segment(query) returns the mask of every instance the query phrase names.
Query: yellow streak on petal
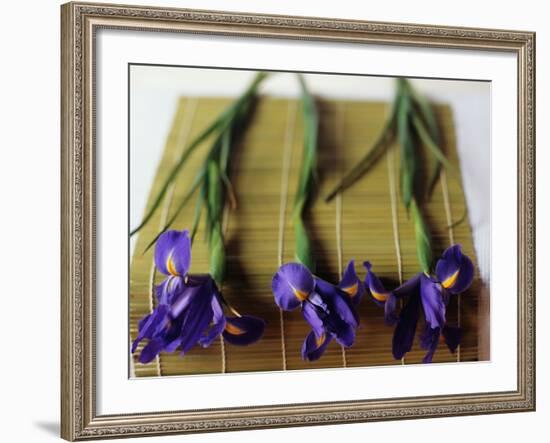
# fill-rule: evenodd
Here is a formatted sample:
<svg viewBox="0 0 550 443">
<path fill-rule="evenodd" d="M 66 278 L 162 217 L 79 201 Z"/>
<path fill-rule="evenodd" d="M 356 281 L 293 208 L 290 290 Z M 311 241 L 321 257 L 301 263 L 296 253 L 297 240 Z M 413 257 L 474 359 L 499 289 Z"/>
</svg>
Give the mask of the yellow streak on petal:
<svg viewBox="0 0 550 443">
<path fill-rule="evenodd" d="M 451 287 L 455 284 L 459 274 L 460 269 L 457 270 L 457 271 L 445 280 L 442 282 L 442 286 L 446 289 L 447 289 Z"/>
<path fill-rule="evenodd" d="M 384 302 L 386 301 L 389 295 L 389 293 L 379 293 L 371 290 L 371 293 L 372 295 L 377 301 Z"/>
<path fill-rule="evenodd" d="M 173 255 L 173 250 L 169 255 L 166 262 L 166 267 L 168 271 L 171 275 L 178 276 L 179 274 L 176 269 L 175 266 L 175 264 L 172 257 Z"/>
<path fill-rule="evenodd" d="M 241 335 L 245 333 L 246 331 L 228 322 L 226 322 L 225 329 L 227 332 L 233 335 Z"/>
<path fill-rule="evenodd" d="M 306 300 L 309 295 L 309 293 L 300 290 L 293 287 L 292 288 L 293 292 L 296 297 L 301 301 L 302 301 Z"/>
<path fill-rule="evenodd" d="M 353 297 L 357 294 L 358 288 L 358 283 L 355 283 L 354 285 L 347 287 L 341 289 L 349 295 L 349 296 Z"/>
<path fill-rule="evenodd" d="M 320 337 L 316 337 L 316 345 L 318 349 L 325 341 L 326 337 L 325 333 L 322 333 Z"/>
</svg>

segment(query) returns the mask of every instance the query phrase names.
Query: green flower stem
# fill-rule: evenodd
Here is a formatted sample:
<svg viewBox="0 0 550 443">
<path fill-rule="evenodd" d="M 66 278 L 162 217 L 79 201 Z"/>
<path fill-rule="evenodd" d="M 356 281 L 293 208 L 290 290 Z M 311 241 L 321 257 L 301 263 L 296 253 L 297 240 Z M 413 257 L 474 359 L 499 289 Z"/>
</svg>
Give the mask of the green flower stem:
<svg viewBox="0 0 550 443">
<path fill-rule="evenodd" d="M 414 224 L 418 260 L 423 272 L 430 272 L 432 261 L 432 248 L 429 230 L 424 220 L 421 208 L 424 199 L 430 196 L 434 186 L 439 178 L 441 167 L 452 170 L 452 166 L 445 157 L 440 148 L 440 135 L 436 117 L 430 104 L 423 95 L 419 94 L 406 78 L 399 78 L 391 112 L 378 138 L 362 159 L 345 175 L 330 193 L 326 196 L 325 200 L 329 201 L 359 180 L 379 159 L 394 142 L 398 141 L 400 152 L 400 193 L 403 204 L 410 213 Z M 419 158 L 416 151 L 423 147 L 434 158 L 434 169 L 428 184 L 426 197 L 419 195 L 419 183 L 426 178 L 421 176 L 422 169 L 418 165 Z"/>
<path fill-rule="evenodd" d="M 423 217 L 415 199 L 413 198 L 411 202 L 411 212 L 414 225 L 415 234 L 417 251 L 417 257 L 420 265 L 423 272 L 430 274 L 432 262 L 432 250 L 430 234 L 428 229 L 424 221 Z"/>
<path fill-rule="evenodd" d="M 218 116 L 211 125 L 194 139 L 172 169 L 156 197 L 152 206 L 141 223 L 131 234 L 137 232 L 148 222 L 162 200 L 167 189 L 181 171 L 186 161 L 196 148 L 210 136 L 214 136 L 203 164 L 197 173 L 193 182 L 184 197 L 179 203 L 174 213 L 147 248 L 148 249 L 155 243 L 159 236 L 173 224 L 181 211 L 196 193 L 196 199 L 194 219 L 191 231 L 191 240 L 194 240 L 203 212 L 205 217 L 205 239 L 208 243 L 210 270 L 210 274 L 220 287 L 223 283 L 226 265 L 226 256 L 224 243 L 223 222 L 223 212 L 227 202 L 234 208 L 235 202 L 233 188 L 229 179 L 231 152 L 237 138 L 246 129 L 260 83 L 267 77 L 268 73 L 260 72 L 256 76 L 245 92 Z"/>
<path fill-rule="evenodd" d="M 319 119 L 315 102 L 308 90 L 303 78 L 300 74 L 298 77 L 300 82 L 302 93 L 302 101 L 304 128 L 304 134 L 303 153 L 298 186 L 294 202 L 292 220 L 294 228 L 295 246 L 295 258 L 307 267 L 311 272 L 315 272 L 315 260 L 311 240 L 308 234 L 304 221 L 304 213 L 311 202 L 314 192 L 316 175 L 317 159 L 317 146 Z"/>
<path fill-rule="evenodd" d="M 201 144 L 208 139 L 211 135 L 218 134 L 218 140 L 225 132 L 230 131 L 243 122 L 249 113 L 260 83 L 266 78 L 268 74 L 264 72 L 259 72 L 247 89 L 240 97 L 227 108 L 204 130 L 191 142 L 171 170 L 168 175 L 161 188 L 154 198 L 151 207 L 144 217 L 140 224 L 130 232 L 130 236 L 134 235 L 148 223 L 160 205 L 170 185 L 176 178 L 188 159 Z"/>
</svg>

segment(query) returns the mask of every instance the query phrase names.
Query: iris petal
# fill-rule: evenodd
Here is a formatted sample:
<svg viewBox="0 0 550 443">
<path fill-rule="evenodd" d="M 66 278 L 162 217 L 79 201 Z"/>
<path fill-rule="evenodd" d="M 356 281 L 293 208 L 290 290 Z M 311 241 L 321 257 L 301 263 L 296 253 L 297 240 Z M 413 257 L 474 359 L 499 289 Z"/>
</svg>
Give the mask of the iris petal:
<svg viewBox="0 0 550 443">
<path fill-rule="evenodd" d="M 170 276 L 161 283 L 156 287 L 157 301 L 158 299 L 159 304 L 172 304 L 177 297 L 182 293 L 186 286 L 184 282 L 182 277 L 174 276 Z"/>
<path fill-rule="evenodd" d="M 423 359 L 423 363 L 431 363 L 439 342 L 441 328 L 431 328 L 427 325 L 420 339 L 420 344 L 421 348 L 428 351 Z"/>
<path fill-rule="evenodd" d="M 191 246 L 188 230 L 181 231 L 171 230 L 163 233 L 158 239 L 156 243 L 154 258 L 156 267 L 165 275 L 180 276 L 185 276 L 189 270 L 191 259 Z"/>
<path fill-rule="evenodd" d="M 420 283 L 421 277 L 423 273 L 416 274 L 396 289 L 393 291 L 394 295 L 398 298 L 405 297 L 409 297 L 418 294 L 420 289 Z"/>
<path fill-rule="evenodd" d="M 171 314 L 173 318 L 180 316 L 183 312 L 193 301 L 194 297 L 206 295 L 210 299 L 214 293 L 217 293 L 217 288 L 212 278 L 208 275 L 196 275 L 188 278 L 187 284 L 182 283 L 178 286 L 181 288 L 179 295 L 178 293 L 169 296 L 171 300 Z M 183 280 L 179 277 L 171 277 L 172 280 Z"/>
<path fill-rule="evenodd" d="M 382 306 L 386 301 L 389 295 L 389 293 L 384 286 L 376 274 L 372 270 L 372 266 L 370 262 L 366 261 L 363 264 L 367 271 L 365 282 L 366 287 L 368 288 L 373 299 L 378 305 Z"/>
<path fill-rule="evenodd" d="M 305 300 L 314 289 L 314 280 L 310 271 L 304 265 L 297 263 L 289 263 L 281 266 L 272 279 L 272 288 L 277 305 L 284 310 L 293 310 L 300 306 L 301 302 Z"/>
<path fill-rule="evenodd" d="M 445 316 L 446 308 L 443 299 L 440 285 L 424 274 L 422 274 L 420 278 L 421 283 L 420 288 L 422 304 L 426 321 L 432 329 L 442 327 L 445 323 Z"/>
<path fill-rule="evenodd" d="M 416 330 L 420 306 L 420 296 L 417 294 L 411 296 L 401 311 L 397 325 L 394 331 L 392 343 L 392 351 L 394 358 L 399 360 L 408 352 L 412 349 L 412 347 Z"/>
<path fill-rule="evenodd" d="M 386 325 L 393 326 L 398 321 L 398 317 L 395 312 L 397 305 L 397 298 L 393 292 L 391 292 L 388 297 L 385 303 L 384 308 L 384 317 Z"/>
<path fill-rule="evenodd" d="M 340 328 L 338 332 L 335 337 L 337 342 L 342 346 L 347 347 L 351 347 L 354 343 L 356 334 L 355 333 L 355 329 L 351 325 L 347 325 L 344 327 Z"/>
<path fill-rule="evenodd" d="M 470 286 L 473 280 L 474 274 L 474 267 L 472 262 L 468 256 L 464 255 L 462 257 L 462 262 L 460 272 L 453 286 L 448 289 L 451 293 L 458 294 L 463 292 L 467 290 Z"/>
<path fill-rule="evenodd" d="M 190 287 L 181 294 L 177 298 L 172 305 L 171 309 L 171 313 L 173 317 L 178 317 L 187 309 L 190 304 L 200 291 L 201 287 Z"/>
<path fill-rule="evenodd" d="M 205 333 L 199 340 L 199 344 L 203 347 L 208 347 L 223 331 L 226 325 L 226 320 L 223 311 L 223 309 L 219 301 L 217 296 L 212 297 L 211 306 L 213 314 L 213 323 Z"/>
<path fill-rule="evenodd" d="M 444 288 L 455 294 L 465 291 L 472 283 L 474 272 L 473 264 L 469 257 L 462 253 L 461 245 L 457 244 L 445 250 L 441 258 L 436 265 L 436 274 L 438 279 Z"/>
<path fill-rule="evenodd" d="M 159 305 L 154 311 L 139 322 L 138 329 L 138 335 L 132 346 L 132 353 L 135 351 L 139 343 L 145 338 L 152 339 L 164 329 L 169 318 L 169 306 L 165 305 Z"/>
<path fill-rule="evenodd" d="M 323 321 L 318 311 L 320 309 L 314 305 L 312 300 L 308 300 L 303 304 L 302 314 L 304 318 L 309 324 L 312 328 L 315 333 L 319 336 L 324 332 L 324 328 Z M 324 311 L 320 310 L 321 314 Z"/>
<path fill-rule="evenodd" d="M 461 340 L 461 330 L 459 327 L 445 326 L 442 331 L 443 336 L 448 347 L 451 353 L 455 353 L 455 352 L 459 345 Z"/>
<path fill-rule="evenodd" d="M 236 345 L 248 345 L 255 342 L 260 339 L 263 334 L 265 327 L 265 322 L 259 318 L 251 316 L 242 316 L 240 317 L 227 317 L 225 328 L 223 332 L 223 337 L 230 343 Z"/>
<path fill-rule="evenodd" d="M 323 354 L 326 348 L 331 341 L 333 336 L 324 333 L 318 336 L 312 330 L 307 336 L 302 346 L 301 352 L 303 360 L 313 361 L 318 360 Z"/>
<path fill-rule="evenodd" d="M 164 336 L 165 343 L 164 350 L 166 352 L 173 352 L 180 346 L 181 342 L 181 333 L 184 316 L 181 316 L 172 320 L 169 327 Z"/>
<path fill-rule="evenodd" d="M 315 290 L 321 297 L 321 298 L 328 307 L 329 314 L 337 314 L 337 316 L 347 324 L 355 328 L 359 325 L 359 317 L 353 305 L 353 303 L 345 293 L 339 288 L 321 279 L 317 278 L 315 280 Z"/>
<path fill-rule="evenodd" d="M 363 283 L 357 276 L 355 269 L 355 264 L 354 260 L 350 260 L 344 272 L 341 280 L 338 286 L 343 291 L 349 296 L 355 305 L 359 303 L 365 291 L 365 288 Z"/>
<path fill-rule="evenodd" d="M 182 312 L 183 320 L 181 324 L 180 345 L 182 356 L 186 353 L 198 342 L 200 338 L 207 329 L 213 318 L 212 299 L 215 295 L 214 282 L 210 279 L 203 283 L 191 298 L 186 309 Z"/>
<path fill-rule="evenodd" d="M 139 363 L 146 364 L 152 361 L 163 349 L 164 343 L 161 337 L 151 340 L 144 348 L 139 357 Z"/>
</svg>

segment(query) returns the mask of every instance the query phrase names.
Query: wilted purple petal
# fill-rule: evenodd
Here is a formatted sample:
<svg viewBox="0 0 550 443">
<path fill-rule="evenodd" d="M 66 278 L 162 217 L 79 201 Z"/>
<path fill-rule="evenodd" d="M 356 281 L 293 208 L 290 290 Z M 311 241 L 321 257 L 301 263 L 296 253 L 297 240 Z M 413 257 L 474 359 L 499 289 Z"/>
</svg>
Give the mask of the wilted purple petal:
<svg viewBox="0 0 550 443">
<path fill-rule="evenodd" d="M 400 313 L 398 322 L 394 332 L 392 343 L 392 351 L 394 358 L 399 360 L 408 352 L 412 349 L 419 314 L 420 304 L 420 296 L 417 294 L 411 296 Z"/>
<path fill-rule="evenodd" d="M 152 361 L 162 350 L 164 345 L 164 340 L 160 337 L 154 339 L 149 341 L 149 342 L 143 349 L 139 357 L 139 363 L 146 364 Z"/>
<path fill-rule="evenodd" d="M 341 289 L 321 279 L 317 278 L 315 280 L 315 290 L 321 297 L 323 301 L 327 304 L 329 311 L 334 310 L 338 317 L 346 323 L 355 328 L 359 325 L 359 318 L 351 300 L 349 298 Z"/>
<path fill-rule="evenodd" d="M 389 293 L 384 286 L 376 274 L 372 270 L 372 266 L 370 262 L 366 261 L 363 264 L 366 269 L 367 273 L 366 275 L 365 284 L 371 295 L 373 299 L 379 306 L 383 306 L 387 299 L 389 295 Z"/>
<path fill-rule="evenodd" d="M 156 291 L 157 297 L 159 304 L 172 304 L 177 297 L 182 293 L 186 286 L 182 277 L 175 276 L 171 276 L 167 278 L 156 287 Z"/>
<path fill-rule="evenodd" d="M 214 283 L 211 279 L 204 282 L 194 294 L 184 311 L 182 311 L 183 319 L 181 326 L 180 341 L 181 354 L 183 355 L 191 349 L 196 344 L 207 329 L 213 318 L 212 299 L 215 295 Z"/>
<path fill-rule="evenodd" d="M 226 320 L 223 311 L 223 309 L 219 301 L 217 295 L 212 298 L 211 304 L 213 315 L 213 323 L 205 333 L 199 340 L 199 344 L 203 347 L 208 347 L 223 331 L 226 325 Z"/>
<path fill-rule="evenodd" d="M 287 263 L 280 267 L 272 280 L 272 288 L 277 305 L 284 310 L 292 310 L 298 307 L 310 294 L 314 288 L 314 280 L 310 271 L 304 265 L 297 263 Z"/>
<path fill-rule="evenodd" d="M 138 324 L 138 332 L 144 330 L 145 328 L 145 326 L 149 321 L 152 315 L 153 314 L 148 314 L 141 319 Z M 131 351 L 134 352 L 134 350 Z"/>
<path fill-rule="evenodd" d="M 431 363 L 435 352 L 439 343 L 440 334 L 441 328 L 431 328 L 427 325 L 420 339 L 420 344 L 421 348 L 428 351 L 423 359 L 423 363 Z"/>
<path fill-rule="evenodd" d="M 397 298 L 393 292 L 391 292 L 388 297 L 384 305 L 384 317 L 386 325 L 391 326 L 395 325 L 399 318 L 396 313 Z"/>
<path fill-rule="evenodd" d="M 337 342 L 342 346 L 347 347 L 351 347 L 354 343 L 356 334 L 355 333 L 355 328 L 348 324 L 347 325 L 343 325 L 335 336 Z"/>
<path fill-rule="evenodd" d="M 428 325 L 433 329 L 442 327 L 445 323 L 445 316 L 446 308 L 442 297 L 440 285 L 424 274 L 421 274 L 421 283 L 420 287 L 421 297 L 425 318 Z"/>
<path fill-rule="evenodd" d="M 448 289 L 451 293 L 457 294 L 461 293 L 465 291 L 469 288 L 472 283 L 474 276 L 474 267 L 472 262 L 468 256 L 463 255 L 462 263 L 460 271 L 457 279 L 455 283 L 452 287 Z"/>
<path fill-rule="evenodd" d="M 446 343 L 451 353 L 455 353 L 455 352 L 459 345 L 461 340 L 461 328 L 457 327 L 449 326 L 444 326 L 442 333 Z"/>
<path fill-rule="evenodd" d="M 318 309 L 321 313 L 325 312 L 321 309 L 319 309 L 318 305 L 315 304 L 314 297 L 312 296 L 303 304 L 302 313 L 304 318 L 312 328 L 315 333 L 319 336 L 324 332 L 324 328 L 323 321 L 318 311 Z M 319 299 L 320 301 L 320 296 L 314 294 Z"/>
<path fill-rule="evenodd" d="M 317 360 L 321 357 L 325 350 L 328 345 L 332 339 L 332 336 L 324 333 L 318 336 L 312 331 L 311 331 L 306 338 L 303 343 L 301 352 L 303 360 L 313 361 Z"/>
<path fill-rule="evenodd" d="M 158 239 L 156 243 L 154 258 L 156 267 L 165 275 L 181 276 L 185 276 L 189 270 L 191 259 L 191 246 L 188 230 L 181 231 L 171 230 L 163 233 Z"/>
<path fill-rule="evenodd" d="M 441 283 L 442 287 L 455 294 L 465 291 L 472 283 L 474 272 L 473 264 L 469 257 L 462 253 L 461 246 L 457 244 L 445 250 L 441 258 L 436 265 L 436 274 L 438 279 Z"/>
<path fill-rule="evenodd" d="M 394 295 L 398 298 L 412 296 L 419 293 L 420 289 L 420 283 L 421 277 L 423 273 L 416 274 L 396 289 L 393 291 Z"/>
<path fill-rule="evenodd" d="M 193 287 L 187 287 L 175 300 L 172 305 L 171 312 L 172 317 L 177 317 L 181 315 L 188 307 L 193 301 L 195 297 L 200 296 L 202 288 L 201 286 L 197 286 Z"/>
<path fill-rule="evenodd" d="M 385 323 L 390 326 L 394 325 L 399 319 L 396 313 L 397 298 L 409 297 L 410 298 L 419 296 L 420 288 L 420 278 L 422 274 L 420 273 L 415 275 L 389 294 L 386 303 L 384 304 L 385 312 Z"/>
<path fill-rule="evenodd" d="M 159 305 L 154 311 L 139 322 L 138 329 L 138 335 L 132 346 L 132 353 L 135 352 L 138 345 L 144 338 L 151 339 L 161 332 L 160 331 L 164 329 L 169 319 L 169 306 L 165 305 Z"/>
<path fill-rule="evenodd" d="M 344 272 L 341 280 L 338 286 L 343 291 L 349 296 L 355 305 L 359 303 L 365 291 L 365 287 L 362 281 L 358 277 L 355 270 L 355 265 L 354 260 L 350 260 Z"/>
<path fill-rule="evenodd" d="M 255 342 L 260 339 L 263 334 L 265 327 L 265 322 L 259 318 L 251 316 L 242 316 L 240 317 L 226 317 L 226 324 L 223 333 L 223 337 L 230 343 L 236 345 L 248 345 Z"/>
<path fill-rule="evenodd" d="M 354 343 L 355 337 L 355 329 L 358 324 L 358 319 L 351 301 L 340 289 L 322 280 L 316 278 L 316 289 L 303 304 L 303 316 L 310 325 L 316 338 L 326 340 L 326 337 L 336 337 L 336 339 L 342 346 L 349 347 Z M 318 346 L 313 343 L 311 336 L 304 343 L 303 352 L 308 353 L 311 349 L 316 350 Z"/>
<path fill-rule="evenodd" d="M 169 353 L 173 352 L 180 346 L 181 342 L 181 334 L 183 321 L 185 317 L 181 316 L 172 320 L 168 329 L 163 337 L 165 342 L 164 351 Z"/>
</svg>

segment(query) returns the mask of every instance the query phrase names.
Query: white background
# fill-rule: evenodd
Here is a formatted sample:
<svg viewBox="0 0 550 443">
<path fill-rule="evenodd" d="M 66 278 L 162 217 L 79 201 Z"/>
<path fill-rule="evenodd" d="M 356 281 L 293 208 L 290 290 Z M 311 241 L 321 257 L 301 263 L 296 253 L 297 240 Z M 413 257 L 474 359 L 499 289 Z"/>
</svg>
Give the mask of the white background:
<svg viewBox="0 0 550 443">
<path fill-rule="evenodd" d="M 516 303 L 515 283 L 508 270 L 516 268 L 515 218 L 507 216 L 515 212 L 516 174 L 516 63 L 513 56 L 482 53 L 478 51 L 456 51 L 364 45 L 321 44 L 312 42 L 259 41 L 251 39 L 228 39 L 220 37 L 138 33 L 103 30 L 97 34 L 97 148 L 98 192 L 97 236 L 100 246 L 97 256 L 97 410 L 99 414 L 275 404 L 443 394 L 447 393 L 504 391 L 516 389 L 516 351 L 509 343 L 515 343 Z M 494 269 L 492 291 L 499 296 L 491 299 L 492 329 L 491 362 L 455 365 L 403 366 L 324 371 L 297 371 L 244 375 L 127 380 L 127 327 L 120 319 L 126 317 L 128 302 L 121 294 L 126 293 L 128 277 L 120 265 L 127 257 L 126 241 L 127 230 L 125 202 L 127 194 L 124 180 L 127 161 L 126 152 L 121 146 L 126 146 L 126 111 L 127 61 L 143 61 L 160 64 L 170 63 L 203 66 L 213 63 L 239 68 L 250 66 L 252 59 L 255 68 L 328 72 L 336 67 L 343 72 L 415 76 L 427 75 L 444 78 L 491 79 L 495 111 L 491 115 L 491 126 L 501 128 L 492 138 L 499 155 L 494 157 L 491 172 L 492 186 L 508 198 L 493 200 L 491 210 L 502 217 L 490 232 L 496 240 L 506 236 L 508 242 L 493 240 L 493 259 Z M 329 79 L 326 75 L 308 79 L 313 91 Z M 478 147 L 480 160 L 489 153 L 486 139 L 484 145 Z M 487 125 L 487 110 L 479 123 Z M 351 82 L 361 83 L 361 77 L 355 77 Z M 148 129 L 151 122 L 147 121 L 142 124 Z M 200 395 L 209 388 L 209 396 Z M 261 89 L 269 87 L 269 79 Z M 187 395 L 174 395 L 176 391 Z M 160 83 L 168 83 L 166 77 Z"/>
<path fill-rule="evenodd" d="M 2 200 L 2 264 L 5 302 L 0 325 L 4 353 L 0 376 L 2 392 L 2 431 L 4 441 L 53 441 L 58 433 L 59 351 L 59 2 L 42 0 L 5 6 L 1 38 L 3 53 L 0 87 L 1 137 L 0 185 Z M 542 149 L 550 143 L 548 126 L 541 124 L 550 118 L 548 103 L 550 88 L 542 79 L 550 77 L 548 54 L 550 50 L 550 31 L 546 30 L 547 16 L 543 2 L 525 1 L 521 3 L 464 1 L 444 11 L 441 2 L 416 2 L 398 1 L 355 5 L 351 2 L 264 1 L 260 4 L 242 1 L 158 1 L 157 4 L 198 8 L 227 9 L 290 14 L 502 28 L 528 29 L 538 32 L 537 86 L 538 128 L 538 224 L 548 226 L 550 213 L 543 201 L 550 178 L 540 172 L 549 166 L 548 150 Z M 449 441 L 480 440 L 487 437 L 504 442 L 521 440 L 542 441 L 550 408 L 549 396 L 550 383 L 545 375 L 550 369 L 550 361 L 544 345 L 550 331 L 541 313 L 550 310 L 550 304 L 540 283 L 538 294 L 538 409 L 536 413 L 367 424 L 245 432 L 223 434 L 224 441 L 269 441 L 314 439 L 321 441 L 369 439 L 374 440 L 419 442 L 431 438 Z M 538 229 L 538 263 L 548 263 L 548 234 Z M 219 441 L 221 435 L 203 435 L 184 438 L 196 442 Z M 147 440 L 174 441 L 183 437 L 166 437 Z"/>
</svg>

